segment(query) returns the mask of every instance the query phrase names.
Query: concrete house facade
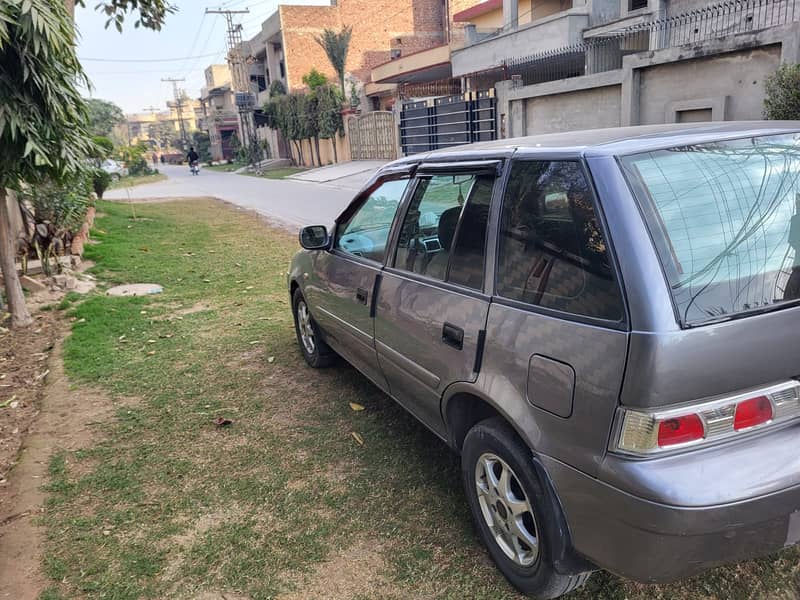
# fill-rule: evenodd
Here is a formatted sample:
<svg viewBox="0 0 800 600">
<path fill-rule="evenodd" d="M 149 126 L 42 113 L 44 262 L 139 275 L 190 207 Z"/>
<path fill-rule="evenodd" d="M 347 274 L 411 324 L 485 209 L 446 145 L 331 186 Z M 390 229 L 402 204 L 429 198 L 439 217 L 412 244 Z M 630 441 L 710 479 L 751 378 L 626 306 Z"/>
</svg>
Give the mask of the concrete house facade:
<svg viewBox="0 0 800 600">
<path fill-rule="evenodd" d="M 694 0 L 565 0 L 556 12 L 554 0 L 487 0 L 456 16 L 466 20 L 466 45 L 452 51 L 453 76 L 502 65 L 506 72 L 505 80 L 496 84 L 498 129 L 504 137 L 579 129 L 690 121 L 762 119 L 765 78 L 783 62 L 800 62 L 800 2 L 796 0 L 741 0 L 711 4 Z"/>
<path fill-rule="evenodd" d="M 241 139 L 238 114 L 231 85 L 231 75 L 228 65 L 209 65 L 205 70 L 206 85 L 201 89 L 200 106 L 202 115 L 198 124 L 199 128 L 208 132 L 210 141 L 210 152 L 213 160 L 225 160 L 233 158 L 234 152 L 234 139 L 237 135 Z"/>
</svg>

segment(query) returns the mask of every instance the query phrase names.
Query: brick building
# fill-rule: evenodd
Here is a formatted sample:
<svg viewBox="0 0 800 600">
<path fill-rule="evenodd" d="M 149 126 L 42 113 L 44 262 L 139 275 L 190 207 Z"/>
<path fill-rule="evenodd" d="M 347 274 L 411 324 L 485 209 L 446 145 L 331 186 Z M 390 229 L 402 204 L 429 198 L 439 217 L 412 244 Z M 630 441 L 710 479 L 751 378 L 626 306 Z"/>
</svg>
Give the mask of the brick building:
<svg viewBox="0 0 800 600">
<path fill-rule="evenodd" d="M 394 59 L 449 43 L 452 35 L 461 35 L 461 25 L 453 25 L 452 15 L 471 3 L 464 0 L 415 0 L 397 3 L 386 0 L 335 0 L 331 6 L 304 6 L 280 5 L 277 11 L 263 23 L 261 32 L 247 42 L 249 53 L 256 60 L 251 66 L 251 79 L 254 83 L 254 91 L 265 91 L 272 80 L 281 79 L 289 90 L 303 87 L 302 77 L 314 67 L 334 80 L 336 76 L 323 50 L 314 40 L 326 28 L 338 31 L 347 26 L 352 26 L 352 36 L 346 66 L 346 72 L 363 84 L 369 82 L 372 68 Z"/>
</svg>

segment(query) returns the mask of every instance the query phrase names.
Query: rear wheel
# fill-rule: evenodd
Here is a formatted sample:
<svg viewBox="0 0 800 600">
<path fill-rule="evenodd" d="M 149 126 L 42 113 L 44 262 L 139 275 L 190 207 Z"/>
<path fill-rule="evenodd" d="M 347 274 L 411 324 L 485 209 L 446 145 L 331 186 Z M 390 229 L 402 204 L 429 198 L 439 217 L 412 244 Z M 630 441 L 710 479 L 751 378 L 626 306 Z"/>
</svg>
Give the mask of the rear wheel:
<svg viewBox="0 0 800 600">
<path fill-rule="evenodd" d="M 533 466 L 530 451 L 506 422 L 498 417 L 479 422 L 466 436 L 462 451 L 462 477 L 469 505 L 480 536 L 492 558 L 500 570 L 517 589 L 530 596 L 542 600 L 556 598 L 583 585 L 591 573 L 563 574 L 556 571 L 553 561 L 558 546 L 563 540 L 557 538 L 563 529 L 555 525 L 561 517 L 552 508 L 555 504 L 548 488 L 541 484 Z"/>
<path fill-rule="evenodd" d="M 335 356 L 333 351 L 320 336 L 318 327 L 314 321 L 302 292 L 298 288 L 293 295 L 293 309 L 296 334 L 301 351 L 307 363 L 314 368 L 321 368 L 329 366 L 334 362 Z"/>
</svg>

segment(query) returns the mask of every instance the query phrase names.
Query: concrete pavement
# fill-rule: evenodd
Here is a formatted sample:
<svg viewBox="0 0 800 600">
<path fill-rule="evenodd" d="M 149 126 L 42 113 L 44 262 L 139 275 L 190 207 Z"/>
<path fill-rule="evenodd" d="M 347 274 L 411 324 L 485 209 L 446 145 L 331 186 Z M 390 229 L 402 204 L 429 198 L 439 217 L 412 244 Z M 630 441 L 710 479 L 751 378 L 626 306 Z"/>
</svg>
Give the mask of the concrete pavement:
<svg viewBox="0 0 800 600">
<path fill-rule="evenodd" d="M 215 197 L 245 208 L 252 209 L 280 225 L 293 231 L 310 224 L 331 224 L 380 164 L 376 164 L 365 170 L 351 168 L 342 172 L 344 176 L 324 183 L 289 179 L 274 180 L 202 169 L 198 176 L 192 176 L 187 166 L 160 165 L 159 170 L 168 176 L 167 181 L 107 191 L 104 199 L 119 200 L 150 198 Z"/>
<path fill-rule="evenodd" d="M 287 178 L 297 181 L 303 181 L 321 183 L 347 181 L 353 178 L 357 179 L 365 173 L 372 173 L 388 161 L 376 160 L 360 160 L 358 161 L 351 161 L 303 171 Z"/>
</svg>

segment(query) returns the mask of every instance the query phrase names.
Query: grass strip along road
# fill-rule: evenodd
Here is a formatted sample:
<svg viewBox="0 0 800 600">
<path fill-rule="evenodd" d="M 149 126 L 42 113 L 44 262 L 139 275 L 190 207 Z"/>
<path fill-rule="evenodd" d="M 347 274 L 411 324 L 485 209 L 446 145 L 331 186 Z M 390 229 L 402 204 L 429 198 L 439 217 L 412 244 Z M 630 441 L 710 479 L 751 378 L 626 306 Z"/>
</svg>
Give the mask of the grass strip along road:
<svg viewBox="0 0 800 600">
<path fill-rule="evenodd" d="M 87 247 L 87 258 L 97 262 L 93 273 L 105 283 L 149 282 L 164 285 L 164 294 L 143 298 L 112 298 L 98 293 L 64 310 L 75 320 L 64 351 L 66 369 L 74 385 L 105 390 L 117 406 L 113 417 L 96 425 L 93 446 L 75 451 L 60 450 L 49 464 L 48 501 L 42 520 L 47 536 L 44 569 L 53 582 L 43 598 L 194 598 L 205 592 L 248 598 L 518 598 L 494 568 L 473 534 L 459 479 L 458 459 L 434 436 L 346 364 L 317 372 L 306 367 L 296 345 L 284 272 L 297 245 L 295 236 L 269 227 L 252 214 L 209 200 L 135 205 L 135 218 L 130 205 L 99 202 L 94 245 Z M 586 587 L 569 598 L 665 599 L 790 597 L 798 587 L 800 552 L 790 549 L 776 557 L 723 568 L 677 585 L 656 587 L 635 585 L 605 573 L 595 573 Z M 230 419 L 229 426 L 215 426 L 216 418 Z"/>
</svg>

